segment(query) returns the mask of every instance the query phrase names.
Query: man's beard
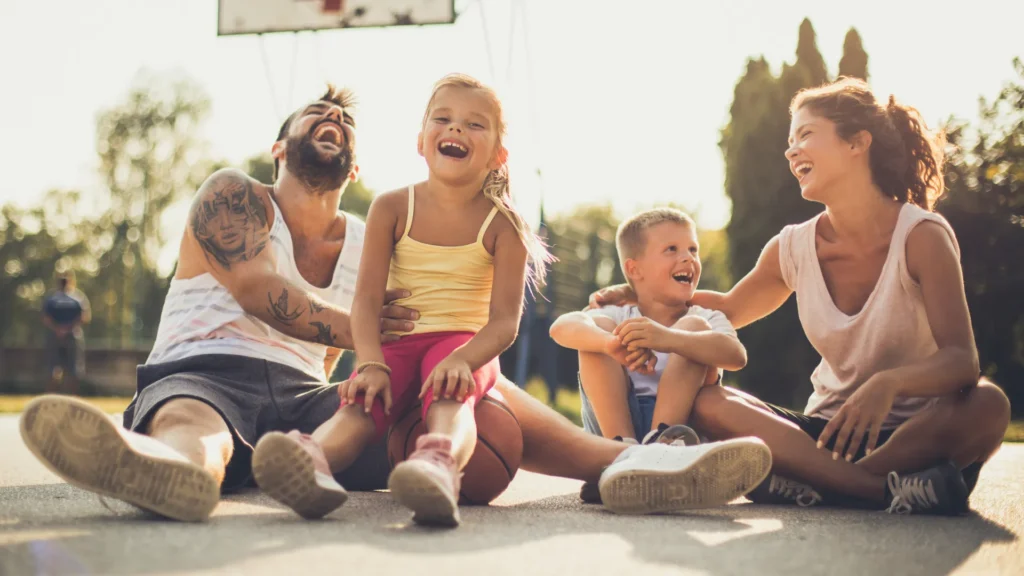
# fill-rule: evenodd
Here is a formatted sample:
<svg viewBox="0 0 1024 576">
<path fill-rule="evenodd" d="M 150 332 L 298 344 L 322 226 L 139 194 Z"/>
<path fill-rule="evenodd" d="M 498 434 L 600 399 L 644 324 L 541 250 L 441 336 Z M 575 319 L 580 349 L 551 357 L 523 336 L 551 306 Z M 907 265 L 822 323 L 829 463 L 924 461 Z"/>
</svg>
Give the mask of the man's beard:
<svg viewBox="0 0 1024 576">
<path fill-rule="evenodd" d="M 339 189 L 352 170 L 354 158 L 354 150 L 349 146 L 343 146 L 340 152 L 326 159 L 322 158 L 312 137 L 316 127 L 303 137 L 289 137 L 286 142 L 286 160 L 288 169 L 312 191 L 318 194 L 322 194 Z"/>
</svg>

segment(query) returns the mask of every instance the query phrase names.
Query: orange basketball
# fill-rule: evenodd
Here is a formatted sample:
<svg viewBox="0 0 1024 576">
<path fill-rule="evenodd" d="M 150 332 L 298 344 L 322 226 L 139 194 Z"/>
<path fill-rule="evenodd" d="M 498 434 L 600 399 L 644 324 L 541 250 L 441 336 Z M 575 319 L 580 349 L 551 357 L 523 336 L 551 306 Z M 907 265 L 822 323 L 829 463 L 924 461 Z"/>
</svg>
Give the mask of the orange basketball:
<svg viewBox="0 0 1024 576">
<path fill-rule="evenodd" d="M 478 439 L 473 455 L 463 471 L 460 498 L 461 504 L 487 505 L 506 489 L 514 477 L 521 463 L 523 448 L 522 433 L 517 419 L 499 392 L 493 389 L 476 404 L 476 418 Z M 388 456 L 391 467 L 404 460 L 415 450 L 416 439 L 427 430 L 421 418 L 421 405 L 417 403 L 398 419 L 388 432 L 387 438 Z"/>
</svg>

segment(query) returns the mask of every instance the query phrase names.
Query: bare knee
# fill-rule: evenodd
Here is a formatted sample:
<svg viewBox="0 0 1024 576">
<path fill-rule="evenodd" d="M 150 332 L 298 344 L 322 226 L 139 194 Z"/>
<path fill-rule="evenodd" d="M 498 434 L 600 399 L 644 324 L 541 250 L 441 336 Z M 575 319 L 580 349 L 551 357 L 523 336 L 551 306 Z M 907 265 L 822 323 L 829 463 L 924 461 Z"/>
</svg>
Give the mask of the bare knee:
<svg viewBox="0 0 1024 576">
<path fill-rule="evenodd" d="M 160 406 L 150 420 L 147 430 L 148 434 L 156 436 L 164 433 L 188 430 L 193 430 L 199 435 L 206 435 L 221 432 L 229 432 L 227 424 L 218 412 L 209 405 L 202 401 L 190 398 L 179 398 L 171 400 Z"/>
<path fill-rule="evenodd" d="M 711 327 L 708 321 L 701 317 L 687 315 L 678 320 L 673 326 L 673 328 L 694 332 L 710 331 Z"/>
<path fill-rule="evenodd" d="M 972 411 L 976 416 L 972 421 L 982 423 L 1000 442 L 1009 424 L 1011 413 L 1010 403 L 1005 393 L 997 385 L 986 379 L 982 379 L 977 386 L 969 392 Z"/>
</svg>

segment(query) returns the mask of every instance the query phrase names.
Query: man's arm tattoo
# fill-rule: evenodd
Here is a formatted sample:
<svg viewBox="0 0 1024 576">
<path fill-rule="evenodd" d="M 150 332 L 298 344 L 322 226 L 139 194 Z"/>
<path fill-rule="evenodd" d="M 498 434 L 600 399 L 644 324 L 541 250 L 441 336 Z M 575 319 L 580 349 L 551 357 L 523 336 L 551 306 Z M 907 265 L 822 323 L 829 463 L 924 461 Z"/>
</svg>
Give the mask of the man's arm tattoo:
<svg viewBox="0 0 1024 576">
<path fill-rule="evenodd" d="M 199 205 L 194 207 L 191 225 L 195 237 L 202 247 L 207 258 L 215 261 L 227 271 L 233 264 L 253 259 L 265 249 L 269 236 L 267 207 L 253 189 L 251 181 L 241 176 L 222 175 L 212 179 L 201 189 Z"/>
<path fill-rule="evenodd" d="M 316 313 L 323 311 L 325 307 L 317 302 L 313 298 L 309 298 L 308 301 L 311 314 Z"/>
<path fill-rule="evenodd" d="M 322 323 L 323 322 L 315 321 L 308 324 L 314 327 L 318 330 L 318 334 L 313 339 L 313 341 L 328 346 L 335 346 L 334 339 L 334 335 L 331 334 L 331 325 Z"/>
<path fill-rule="evenodd" d="M 297 305 L 293 311 L 288 311 L 288 290 L 285 288 L 275 302 L 271 292 L 268 292 L 269 305 L 267 310 L 274 316 L 274 318 L 283 324 L 289 325 L 302 314 L 301 305 Z"/>
</svg>

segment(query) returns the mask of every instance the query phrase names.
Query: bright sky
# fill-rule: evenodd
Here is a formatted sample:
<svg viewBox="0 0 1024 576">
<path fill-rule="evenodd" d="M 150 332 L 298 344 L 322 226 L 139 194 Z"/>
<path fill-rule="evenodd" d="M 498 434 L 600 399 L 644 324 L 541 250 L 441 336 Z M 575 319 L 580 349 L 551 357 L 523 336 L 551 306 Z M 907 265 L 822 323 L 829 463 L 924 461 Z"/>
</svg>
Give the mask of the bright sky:
<svg viewBox="0 0 1024 576">
<path fill-rule="evenodd" d="M 467 72 L 495 85 L 503 95 L 510 119 L 514 187 L 522 209 L 535 220 L 542 188 L 547 209 L 556 214 L 581 203 L 612 201 L 621 214 L 669 200 L 695 209 L 703 227 L 719 227 L 728 220 L 729 203 L 723 193 L 724 167 L 718 146 L 719 130 L 727 122 L 733 89 L 748 57 L 764 54 L 776 72 L 784 61 L 793 61 L 800 21 L 810 16 L 830 72 L 836 73 L 846 30 L 857 27 L 870 57 L 869 69 L 874 90 L 917 106 L 933 124 L 951 114 L 974 120 L 979 95 L 992 96 L 1013 76 L 1011 58 L 1024 55 L 1019 23 L 1024 22 L 1024 3 L 1019 0 L 976 0 L 970 3 L 927 0 L 861 0 L 853 2 L 734 0 L 699 2 L 692 0 L 523 0 L 527 19 L 511 20 L 510 0 L 457 0 L 458 21 L 452 26 L 328 31 L 313 33 L 217 37 L 217 0 L 46 0 L 6 2 L 0 20 L 0 62 L 7 88 L 0 92 L 0 112 L 6 133 L 0 144 L 6 168 L 0 187 L 0 202 L 35 203 L 52 187 L 96 190 L 95 120 L 99 111 L 121 102 L 140 68 L 160 74 L 185 73 L 199 82 L 213 99 L 212 113 L 204 134 L 214 155 L 235 163 L 269 148 L 285 113 L 321 93 L 326 80 L 354 88 L 360 98 L 358 158 L 366 184 L 379 192 L 425 178 L 425 165 L 415 150 L 415 139 L 432 82 L 450 71 Z M 181 233 L 185 208 L 179 207 L 165 218 L 170 239 Z"/>
</svg>

